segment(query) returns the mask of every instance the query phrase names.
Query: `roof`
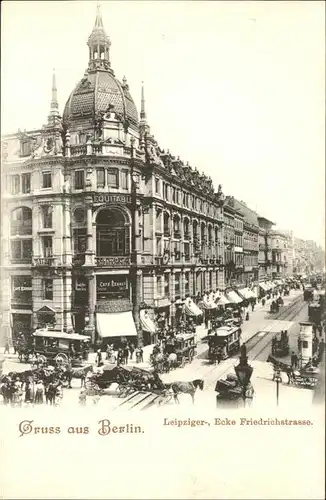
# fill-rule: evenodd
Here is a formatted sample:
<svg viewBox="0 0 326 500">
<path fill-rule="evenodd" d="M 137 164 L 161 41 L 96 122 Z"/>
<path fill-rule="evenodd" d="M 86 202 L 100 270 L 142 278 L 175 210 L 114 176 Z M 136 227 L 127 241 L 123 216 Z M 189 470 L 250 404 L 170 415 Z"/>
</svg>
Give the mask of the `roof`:
<svg viewBox="0 0 326 500">
<path fill-rule="evenodd" d="M 239 330 L 239 328 L 237 327 L 233 327 L 223 326 L 215 330 L 208 335 L 210 337 L 218 336 L 222 337 L 223 336 L 227 336 Z"/>
<path fill-rule="evenodd" d="M 54 338 L 72 340 L 70 341 L 77 340 L 90 340 L 90 337 L 78 334 L 71 334 L 63 332 L 58 332 L 46 330 L 36 330 L 33 334 L 34 337 L 41 337 Z"/>
<path fill-rule="evenodd" d="M 134 124 L 138 124 L 138 113 L 136 107 L 127 87 L 119 82 L 110 71 L 99 70 L 95 72 L 86 73 L 72 92 L 65 106 L 63 117 L 64 121 L 71 123 L 75 119 L 89 116 L 93 117 L 98 113 L 104 113 L 108 111 L 110 106 L 113 112 L 120 116 L 122 121 L 127 119 Z"/>
<path fill-rule="evenodd" d="M 244 222 L 254 225 L 258 227 L 259 225 L 258 220 L 258 216 L 256 212 L 248 207 L 245 203 L 236 199 L 234 199 L 234 208 L 241 211 L 243 213 L 244 217 Z"/>
</svg>

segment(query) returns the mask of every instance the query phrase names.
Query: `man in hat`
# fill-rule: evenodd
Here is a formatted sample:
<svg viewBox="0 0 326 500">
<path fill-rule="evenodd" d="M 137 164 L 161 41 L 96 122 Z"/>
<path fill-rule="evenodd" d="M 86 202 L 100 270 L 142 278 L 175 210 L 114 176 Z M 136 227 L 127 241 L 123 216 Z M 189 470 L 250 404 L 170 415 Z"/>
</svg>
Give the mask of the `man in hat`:
<svg viewBox="0 0 326 500">
<path fill-rule="evenodd" d="M 98 367 L 102 365 L 103 364 L 102 361 L 102 356 L 101 349 L 98 349 L 97 352 L 96 358 L 96 362 Z"/>
</svg>

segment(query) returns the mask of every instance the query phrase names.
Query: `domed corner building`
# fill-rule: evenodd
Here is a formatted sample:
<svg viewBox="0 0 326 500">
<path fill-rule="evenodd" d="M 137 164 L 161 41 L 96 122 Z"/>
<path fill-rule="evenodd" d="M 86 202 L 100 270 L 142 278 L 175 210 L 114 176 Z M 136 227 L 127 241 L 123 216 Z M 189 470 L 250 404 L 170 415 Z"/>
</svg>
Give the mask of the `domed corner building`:
<svg viewBox="0 0 326 500">
<path fill-rule="evenodd" d="M 3 186 L 3 206 L 2 215 L 4 267 L 1 290 L 3 325 L 1 342 L 44 325 L 56 330 L 89 334 L 94 342 L 119 344 L 123 337 L 145 345 L 155 342 L 159 331 L 165 326 L 190 318 L 198 324 L 203 313 L 191 298 L 224 289 L 223 207 L 224 197 L 220 186 L 216 193 L 211 179 L 159 147 L 151 132 L 146 118 L 144 92 L 142 87 L 140 118 L 125 77 L 120 83 L 112 70 L 110 56 L 111 42 L 104 29 L 101 13 L 98 8 L 95 24 L 87 43 L 89 55 L 88 67 L 83 77 L 70 94 L 61 117 L 59 110 L 55 77 L 53 76 L 51 105 L 47 121 L 40 129 L 15 133 L 3 137 L 2 156 L 6 182 Z"/>
</svg>

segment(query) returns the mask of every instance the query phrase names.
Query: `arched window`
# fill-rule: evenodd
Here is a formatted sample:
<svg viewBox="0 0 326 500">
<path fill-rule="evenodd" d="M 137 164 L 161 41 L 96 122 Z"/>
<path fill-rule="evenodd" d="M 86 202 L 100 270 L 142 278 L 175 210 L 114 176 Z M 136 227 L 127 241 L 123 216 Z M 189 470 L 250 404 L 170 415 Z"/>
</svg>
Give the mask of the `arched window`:
<svg viewBox="0 0 326 500">
<path fill-rule="evenodd" d="M 187 218 L 185 218 L 183 222 L 184 235 L 184 239 L 189 239 L 190 236 L 189 231 L 189 219 Z"/>
<path fill-rule="evenodd" d="M 206 242 L 206 227 L 204 221 L 201 225 L 201 243 L 203 246 Z"/>
<path fill-rule="evenodd" d="M 170 217 L 168 213 L 166 212 L 164 212 L 164 236 L 170 236 Z"/>
<path fill-rule="evenodd" d="M 181 234 L 180 227 L 180 219 L 179 215 L 175 215 L 173 218 L 173 225 L 174 237 L 176 238 L 180 238 Z"/>
<path fill-rule="evenodd" d="M 122 211 L 115 209 L 103 209 L 98 214 L 96 220 L 96 231 L 97 255 L 101 257 L 111 256 L 128 255 L 130 252 L 130 228 Z"/>
<path fill-rule="evenodd" d="M 26 235 L 32 235 L 32 210 L 27 207 L 21 207 L 12 211 L 11 216 L 11 235 L 14 236 L 21 235 L 19 236 Z"/>
</svg>

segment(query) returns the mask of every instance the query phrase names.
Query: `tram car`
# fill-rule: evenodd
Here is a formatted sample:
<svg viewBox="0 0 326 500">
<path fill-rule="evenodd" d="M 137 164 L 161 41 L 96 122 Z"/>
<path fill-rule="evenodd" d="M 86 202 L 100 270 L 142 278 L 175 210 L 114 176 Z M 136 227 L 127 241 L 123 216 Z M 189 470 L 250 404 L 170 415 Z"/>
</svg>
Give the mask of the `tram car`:
<svg viewBox="0 0 326 500">
<path fill-rule="evenodd" d="M 209 347 L 208 356 L 210 360 L 218 349 L 220 359 L 222 360 L 226 359 L 235 353 L 239 351 L 240 347 L 241 328 L 234 326 L 224 326 L 212 331 L 208 336 L 208 343 Z"/>
<path fill-rule="evenodd" d="M 167 344 L 164 350 L 164 354 L 168 355 L 173 353 L 177 355 L 177 364 L 182 367 L 184 366 L 186 362 L 191 362 L 196 354 L 196 347 L 195 334 L 181 334 L 175 335 L 172 342 Z"/>
<path fill-rule="evenodd" d="M 314 300 L 314 288 L 313 288 L 310 283 L 309 285 L 305 285 L 303 296 L 304 297 L 304 301 L 309 302 Z"/>
<path fill-rule="evenodd" d="M 44 361 L 53 362 L 58 365 L 63 364 L 65 365 L 71 362 L 72 366 L 82 366 L 88 357 L 90 337 L 73 333 L 69 334 L 64 332 L 53 331 L 40 329 L 35 331 L 33 334 L 33 351 L 39 355 L 39 359 L 44 359 Z"/>
</svg>

